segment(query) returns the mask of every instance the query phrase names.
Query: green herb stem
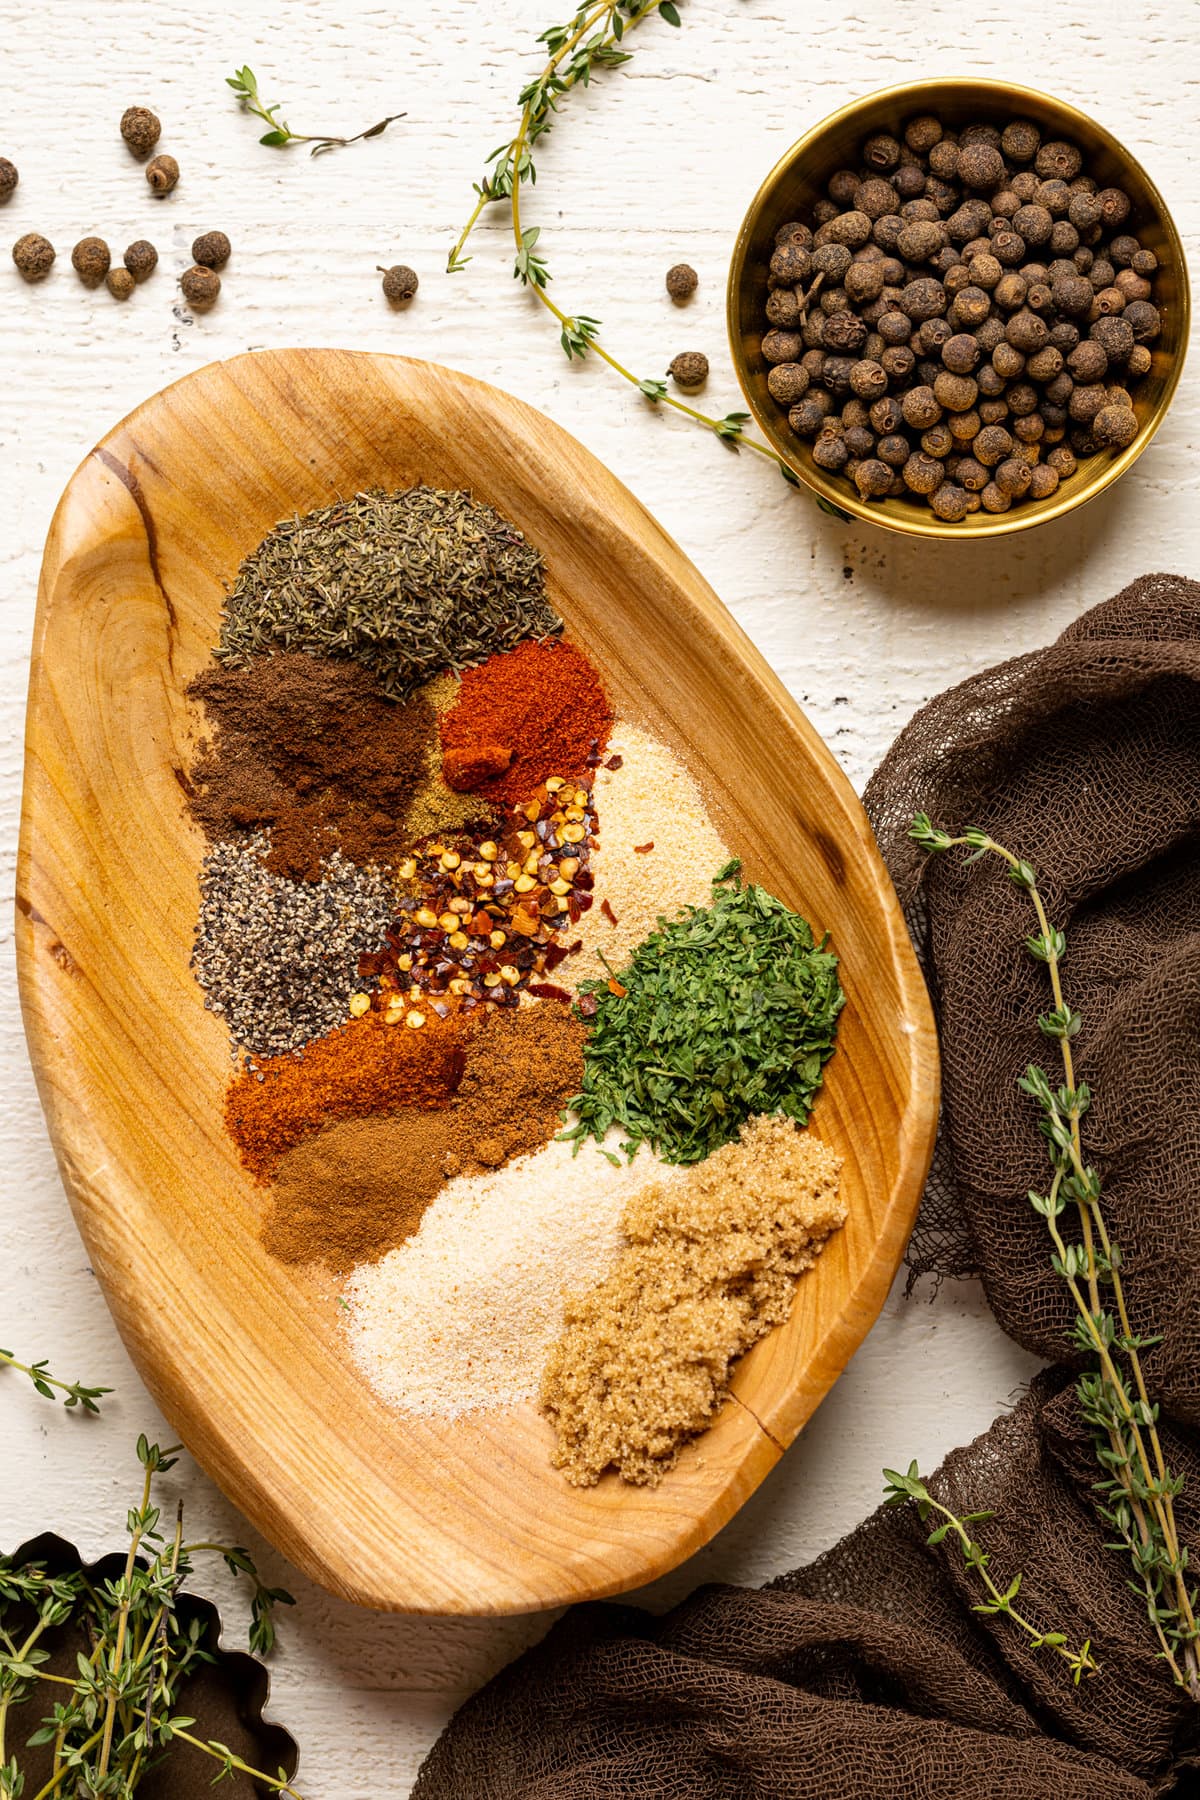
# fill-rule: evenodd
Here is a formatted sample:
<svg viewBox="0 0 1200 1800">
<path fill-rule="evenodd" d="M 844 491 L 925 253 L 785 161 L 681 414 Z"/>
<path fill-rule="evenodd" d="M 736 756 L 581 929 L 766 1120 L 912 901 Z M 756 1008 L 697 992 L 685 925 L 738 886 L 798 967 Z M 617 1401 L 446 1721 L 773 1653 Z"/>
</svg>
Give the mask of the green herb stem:
<svg viewBox="0 0 1200 1800">
<path fill-rule="evenodd" d="M 348 137 L 331 135 L 295 133 L 279 116 L 279 102 L 268 106 L 261 99 L 256 76 L 246 64 L 225 81 L 235 93 L 243 110 L 266 124 L 268 129 L 259 140 L 261 144 L 272 147 L 282 147 L 295 143 L 307 143 L 313 146 L 310 154 L 315 157 L 331 150 L 381 135 L 391 123 L 405 117 L 405 113 L 390 115 L 368 128 Z"/>
<path fill-rule="evenodd" d="M 1064 1633 L 1043 1631 L 1013 1605 L 1023 1580 L 1019 1572 L 1005 1589 L 1001 1590 L 990 1573 L 990 1555 L 968 1530 L 968 1525 L 984 1522 L 995 1515 L 983 1512 L 960 1516 L 935 1498 L 921 1478 L 915 1460 L 906 1474 L 885 1469 L 887 1505 L 914 1504 L 923 1523 L 935 1512 L 945 1522 L 928 1533 L 927 1544 L 933 1547 L 951 1533 L 959 1543 L 966 1565 L 976 1573 L 990 1599 L 974 1607 L 975 1612 L 1006 1616 L 1030 1639 L 1032 1649 L 1052 1649 L 1070 1667 L 1075 1684 L 1098 1671 L 1088 1638 L 1077 1651 L 1070 1648 Z"/>
<path fill-rule="evenodd" d="M 52 1399 L 61 1393 L 64 1405 L 69 1411 L 77 1408 L 86 1413 L 97 1414 L 100 1409 L 97 1403 L 102 1397 L 112 1392 L 110 1388 L 86 1385 L 80 1382 L 67 1382 L 51 1373 L 45 1359 L 33 1364 L 22 1362 L 10 1351 L 0 1349 L 0 1366 L 6 1366 L 27 1376 L 38 1393 L 44 1397 Z"/>
<path fill-rule="evenodd" d="M 1054 1007 L 1038 1021 L 1044 1034 L 1058 1041 L 1065 1085 L 1055 1091 L 1043 1070 L 1032 1064 L 1018 1085 L 1040 1105 L 1054 1178 L 1046 1195 L 1030 1193 L 1029 1201 L 1045 1220 L 1054 1251 L 1053 1264 L 1076 1308 L 1076 1341 L 1095 1355 L 1099 1375 L 1082 1378 L 1077 1388 L 1085 1418 L 1091 1426 L 1106 1479 L 1097 1485 L 1097 1494 L 1109 1496 L 1112 1504 L 1097 1503 L 1102 1519 L 1116 1530 L 1134 1565 L 1134 1588 L 1144 1594 L 1152 1627 L 1176 1682 L 1200 1704 L 1200 1654 L 1195 1595 L 1187 1580 L 1188 1556 L 1180 1541 L 1173 1499 L 1183 1485 L 1167 1465 L 1140 1355 L 1143 1342 L 1132 1329 L 1122 1278 L 1120 1248 L 1111 1240 L 1103 1210 L 1100 1178 L 1085 1162 L 1080 1121 L 1092 1098 L 1078 1079 L 1071 1043 L 1082 1022 L 1065 999 L 1061 976 L 1066 934 L 1052 926 L 1032 866 L 976 827 L 956 837 L 936 828 L 923 813 L 914 819 L 909 836 L 931 855 L 966 847 L 975 858 L 992 854 L 1006 865 L 1010 878 L 1026 892 L 1039 926 L 1026 948 L 1047 967 Z M 1079 1221 L 1080 1243 L 1069 1244 L 1058 1222 L 1069 1203 Z M 1111 1289 L 1116 1318 L 1104 1308 L 1101 1291 L 1105 1284 Z"/>
<path fill-rule="evenodd" d="M 594 354 L 653 404 L 663 404 L 702 427 L 734 450 L 744 445 L 775 465 L 790 484 L 798 485 L 792 469 L 773 448 L 744 435 L 747 413 L 735 412 L 718 419 L 669 394 L 663 381 L 640 378 L 600 343 L 597 320 L 566 312 L 548 294 L 549 270 L 534 250 L 540 231 L 522 226 L 521 186 L 536 179 L 531 150 L 535 138 L 549 131 L 562 99 L 578 85 L 588 86 L 593 72 L 628 61 L 628 53 L 619 48 L 628 34 L 655 12 L 678 25 L 679 15 L 670 0 L 601 0 L 579 8 L 570 27 L 552 28 L 541 39 L 553 47 L 542 72 L 524 89 L 517 133 L 492 159 L 497 167 L 478 184 L 476 204 L 448 257 L 447 270 L 454 273 L 467 265 L 462 251 L 487 204 L 508 199 L 516 254 L 515 273 L 560 325 L 560 340 L 568 359 Z"/>
<path fill-rule="evenodd" d="M 295 1800 L 303 1800 L 298 1792 L 282 1774 L 273 1777 L 255 1769 L 226 1747 L 212 1740 L 206 1741 L 195 1736 L 183 1728 L 175 1728 L 171 1735 L 201 1751 L 208 1756 L 222 1762 L 224 1769 L 247 1774 L 257 1782 Z"/>
<path fill-rule="evenodd" d="M 198 1662 L 211 1660 L 198 1620 L 180 1621 L 175 1597 L 190 1568 L 189 1552 L 212 1548 L 237 1573 L 253 1579 L 251 1648 L 264 1653 L 275 1639 L 269 1611 L 277 1603 L 291 1604 L 291 1595 L 263 1584 L 248 1552 L 237 1546 L 184 1543 L 181 1505 L 170 1542 L 165 1544 L 151 1496 L 153 1479 L 173 1465 L 173 1455 L 142 1437 L 137 1452 L 144 1471 L 140 1504 L 128 1514 L 129 1545 L 121 1577 L 94 1586 L 81 1571 L 53 1577 L 41 1564 L 16 1565 L 0 1557 L 0 1795 L 13 1800 L 24 1791 L 25 1777 L 15 1756 L 5 1760 L 5 1729 L 11 1705 L 44 1682 L 63 1697 L 28 1740 L 31 1745 L 53 1744 L 51 1774 L 32 1800 L 49 1800 L 70 1777 L 73 1792 L 131 1800 L 145 1771 L 177 1737 L 222 1763 L 216 1780 L 241 1771 L 263 1787 L 299 1800 L 284 1771 L 272 1775 L 255 1769 L 223 1744 L 195 1737 L 187 1729 L 195 1720 L 172 1714 L 176 1689 Z M 74 1676 L 54 1673 L 42 1666 L 48 1652 L 35 1647 L 42 1632 L 71 1622 L 88 1635 L 92 1652 L 78 1655 Z M 12 1607 L 37 1610 L 38 1619 L 19 1646 L 4 1621 Z"/>
</svg>

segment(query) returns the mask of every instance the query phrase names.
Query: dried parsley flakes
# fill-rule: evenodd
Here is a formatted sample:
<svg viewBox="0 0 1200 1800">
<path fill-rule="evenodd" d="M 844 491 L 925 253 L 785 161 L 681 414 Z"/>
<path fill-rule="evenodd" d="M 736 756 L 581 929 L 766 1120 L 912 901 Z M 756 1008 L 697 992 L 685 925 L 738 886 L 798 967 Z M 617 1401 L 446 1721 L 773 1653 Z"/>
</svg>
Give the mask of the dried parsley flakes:
<svg viewBox="0 0 1200 1800">
<path fill-rule="evenodd" d="M 255 655 L 289 649 L 323 656 L 355 658 L 372 671 L 388 696 L 403 700 L 425 680 L 447 668 L 460 671 L 526 638 L 541 638 L 561 630 L 561 621 L 545 599 L 542 557 L 514 525 L 467 493 L 419 485 L 404 491 L 370 490 L 279 524 L 243 563 L 225 605 L 217 661 L 242 666 Z"/>
<path fill-rule="evenodd" d="M 802 1125 L 807 1121 L 825 1064 L 833 1053 L 837 1019 L 844 1002 L 834 953 L 815 943 L 808 923 L 759 886 L 741 884 L 736 860 L 714 877 L 712 906 L 690 907 L 678 921 L 665 922 L 640 945 L 618 978 L 585 982 L 578 1010 L 591 1020 L 582 1092 L 569 1103 L 580 1119 L 566 1137 L 601 1139 L 613 1124 L 625 1129 L 628 1155 L 645 1141 L 670 1163 L 696 1163 L 737 1136 L 741 1124 L 752 1115 L 782 1113 Z"/>
</svg>

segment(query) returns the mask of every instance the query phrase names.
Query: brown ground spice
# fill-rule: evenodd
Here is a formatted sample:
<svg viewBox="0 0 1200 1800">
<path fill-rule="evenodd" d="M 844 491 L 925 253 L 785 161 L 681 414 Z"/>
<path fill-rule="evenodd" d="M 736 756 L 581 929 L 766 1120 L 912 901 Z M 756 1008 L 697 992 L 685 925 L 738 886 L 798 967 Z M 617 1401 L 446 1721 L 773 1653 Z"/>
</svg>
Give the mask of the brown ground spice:
<svg viewBox="0 0 1200 1800">
<path fill-rule="evenodd" d="M 428 773 L 431 751 L 437 740 L 437 711 L 421 693 L 404 704 L 386 699 L 374 677 L 358 663 L 290 652 L 256 658 L 244 668 L 207 669 L 189 685 L 189 696 L 203 703 L 214 737 L 192 770 L 191 810 L 211 841 L 225 841 L 269 826 L 272 837 L 267 864 L 275 873 L 312 882 L 320 878 L 320 860 L 337 848 L 356 864 L 395 864 L 410 842 L 405 816 Z"/>
<path fill-rule="evenodd" d="M 753 1343 L 788 1317 L 799 1274 L 813 1263 L 827 1236 L 845 1220 L 846 1206 L 838 1197 L 839 1158 L 783 1115 L 759 1115 L 745 1122 L 738 1137 L 698 1164 L 671 1173 L 636 1194 L 621 1219 L 628 1245 L 605 1282 L 566 1301 L 564 1334 L 546 1362 L 540 1405 L 556 1429 L 555 1463 L 575 1486 L 593 1485 L 610 1466 L 631 1483 L 654 1486 L 673 1465 L 684 1443 L 711 1423 L 727 1392 L 732 1365 Z"/>
<path fill-rule="evenodd" d="M 470 1041 L 465 1069 L 453 1102 L 439 1111 L 410 1107 L 392 1114 L 332 1123 L 284 1155 L 277 1169 L 262 1240 L 273 1255 L 290 1264 L 322 1263 L 341 1274 L 361 1263 L 374 1261 L 415 1233 L 426 1207 L 449 1177 L 480 1172 L 542 1147 L 558 1131 L 563 1103 L 581 1085 L 586 1027 L 560 1002 L 548 1001 L 495 1016 Z"/>
<path fill-rule="evenodd" d="M 382 1014 L 368 1013 L 307 1046 L 302 1056 L 289 1053 L 264 1059 L 233 1078 L 226 1092 L 225 1123 L 246 1168 L 260 1180 L 268 1179 L 280 1156 L 330 1121 L 362 1117 L 403 1107 L 430 1109 L 446 1106 L 461 1080 L 466 1061 L 465 1040 L 471 1029 L 431 1018 L 418 1030 L 404 1023 L 386 1024 Z"/>
</svg>

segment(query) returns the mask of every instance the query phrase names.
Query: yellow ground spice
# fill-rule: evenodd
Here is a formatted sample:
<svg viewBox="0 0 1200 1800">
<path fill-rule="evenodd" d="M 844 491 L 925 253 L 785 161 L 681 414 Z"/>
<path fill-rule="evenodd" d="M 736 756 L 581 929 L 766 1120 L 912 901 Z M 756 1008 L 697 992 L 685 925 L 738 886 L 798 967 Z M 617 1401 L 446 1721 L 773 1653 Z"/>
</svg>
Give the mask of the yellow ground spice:
<svg viewBox="0 0 1200 1800">
<path fill-rule="evenodd" d="M 739 1137 L 696 1165 L 673 1172 L 635 1195 L 621 1219 L 627 1245 L 609 1276 L 592 1290 L 566 1299 L 564 1332 L 545 1366 L 539 1404 L 557 1433 L 553 1462 L 574 1486 L 591 1486 L 611 1467 L 633 1484 L 655 1485 L 674 1464 L 684 1443 L 709 1426 L 726 1395 L 732 1365 L 750 1346 L 788 1316 L 799 1275 L 813 1264 L 830 1233 L 843 1223 L 847 1210 L 837 1191 L 840 1161 L 828 1147 L 781 1115 L 759 1115 L 745 1122 Z"/>
<path fill-rule="evenodd" d="M 427 748 L 425 773 L 415 788 L 404 818 L 404 827 L 410 842 L 416 844 L 434 835 L 462 830 L 473 823 L 484 823 L 495 817 L 495 807 L 475 795 L 455 792 L 445 781 L 440 731 L 435 730 Z M 451 711 L 457 700 L 461 684 L 458 677 L 445 670 L 420 688 L 420 698 L 440 717 Z"/>
</svg>

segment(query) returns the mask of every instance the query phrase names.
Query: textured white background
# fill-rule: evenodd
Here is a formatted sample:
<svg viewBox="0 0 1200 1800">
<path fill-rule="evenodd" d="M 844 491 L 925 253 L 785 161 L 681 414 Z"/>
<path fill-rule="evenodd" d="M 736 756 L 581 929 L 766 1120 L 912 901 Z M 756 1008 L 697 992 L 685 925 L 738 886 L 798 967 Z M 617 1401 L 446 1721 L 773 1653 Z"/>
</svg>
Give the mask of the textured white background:
<svg viewBox="0 0 1200 1800">
<path fill-rule="evenodd" d="M 427 355 L 507 386 L 571 429 L 620 474 L 683 545 L 779 671 L 860 786 L 906 717 L 939 688 L 1040 641 L 1147 567 L 1197 573 L 1196 369 L 1159 438 L 1118 490 L 1070 520 L 1006 542 L 935 549 L 825 518 L 755 457 L 733 455 L 672 417 L 657 415 L 600 366 L 568 367 L 537 304 L 514 285 L 499 216 L 484 221 L 466 274 L 441 272 L 485 153 L 506 135 L 539 31 L 571 7 L 548 0 L 191 0 L 0 0 L 0 149 L 21 167 L 20 191 L 2 214 L 5 244 L 36 228 L 60 249 L 52 279 L 28 289 L 0 256 L 0 841 L 4 871 L 0 1143 L 0 1341 L 118 1390 L 99 1421 L 64 1416 L 10 1376 L 0 1381 L 0 1548 L 52 1527 L 95 1554 L 117 1543 L 133 1477 L 133 1437 L 165 1430 L 127 1361 L 87 1265 L 57 1178 L 21 1036 L 9 931 L 27 658 L 41 545 L 60 488 L 93 440 L 150 392 L 209 360 L 263 345 L 333 344 Z M 565 306 L 602 316 L 609 345 L 641 373 L 658 374 L 679 348 L 703 348 L 714 364 L 707 399 L 721 412 L 738 404 L 723 334 L 723 280 L 734 230 L 761 175 L 801 131 L 855 94 L 908 77 L 973 72 L 1045 85 L 1096 113 L 1150 165 L 1190 245 L 1200 220 L 1194 177 L 1200 9 L 1170 0 L 1055 0 L 895 0 L 886 8 L 776 0 L 686 0 L 682 32 L 655 22 L 638 31 L 634 64 L 578 99 L 538 159 L 542 177 L 530 201 Z M 712 1546 L 644 1597 L 661 1607 L 703 1579 L 758 1582 L 821 1551 L 875 1505 L 880 1465 L 916 1455 L 925 1463 L 982 1428 L 1030 1371 L 970 1287 L 923 1304 L 896 1296 L 802 1441 Z M 276 1663 L 274 1711 L 299 1737 L 307 1800 L 399 1800 L 452 1706 L 545 1627 L 545 1618 L 473 1622 L 374 1617 L 327 1598 L 262 1546 L 264 1566 L 298 1593 Z M 221 78 L 248 60 L 297 130 L 353 131 L 401 107 L 409 116 L 381 139 L 321 159 L 260 148 Z M 68 263 L 73 242 L 96 231 L 118 248 L 144 234 L 160 247 L 160 272 L 123 307 L 78 285 Z M 129 103 L 152 105 L 184 173 L 175 194 L 156 202 L 116 133 Z M 235 242 L 218 309 L 193 322 L 174 287 L 194 234 L 223 227 Z M 245 1536 L 248 1528 L 186 1456 L 169 1482 L 184 1494 L 196 1534 Z M 406 313 L 390 313 L 373 270 L 379 261 L 413 264 L 423 285 Z M 697 266 L 702 287 L 690 308 L 675 312 L 662 290 L 664 269 L 683 258 Z"/>
</svg>

